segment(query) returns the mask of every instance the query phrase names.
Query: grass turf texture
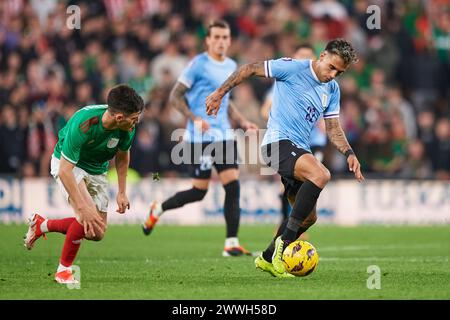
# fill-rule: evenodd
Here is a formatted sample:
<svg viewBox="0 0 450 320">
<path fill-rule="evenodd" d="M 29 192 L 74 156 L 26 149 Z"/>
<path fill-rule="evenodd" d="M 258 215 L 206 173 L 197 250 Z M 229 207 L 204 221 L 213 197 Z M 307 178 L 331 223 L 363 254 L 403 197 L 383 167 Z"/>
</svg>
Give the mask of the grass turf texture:
<svg viewBox="0 0 450 320">
<path fill-rule="evenodd" d="M 309 232 L 310 242 L 314 244 L 320 256 L 318 268 L 308 277 L 291 279 L 278 279 L 254 268 L 253 257 L 225 258 L 221 256 L 224 238 L 224 226 L 158 226 L 150 236 L 145 237 L 139 226 L 109 226 L 105 239 L 100 242 L 83 241 L 75 264 L 81 267 L 81 289 L 70 290 L 64 285 L 57 284 L 53 280 L 64 238 L 62 234 L 50 233 L 47 242 L 40 238 L 31 252 L 22 247 L 22 237 L 27 229 L 25 225 L 0 225 L 0 299 L 264 299 L 450 299 L 450 226 L 412 227 L 408 226 L 396 227 L 367 226 L 353 227 L 316 226 Z M 273 226 L 244 226 L 240 229 L 240 241 L 251 251 L 262 250 L 268 242 L 273 231 Z M 378 265 L 381 271 L 381 289 L 369 290 L 366 285 L 368 278 L 373 274 L 366 271 L 369 265 Z"/>
</svg>

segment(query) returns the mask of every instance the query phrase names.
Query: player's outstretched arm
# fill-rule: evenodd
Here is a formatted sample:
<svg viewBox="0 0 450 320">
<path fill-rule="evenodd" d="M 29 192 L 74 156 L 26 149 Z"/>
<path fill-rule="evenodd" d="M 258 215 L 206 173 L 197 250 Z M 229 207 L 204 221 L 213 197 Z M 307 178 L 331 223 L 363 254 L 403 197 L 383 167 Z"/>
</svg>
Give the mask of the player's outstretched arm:
<svg viewBox="0 0 450 320">
<path fill-rule="evenodd" d="M 118 207 L 119 208 L 115 211 L 121 214 L 125 212 L 126 209 L 130 209 L 130 204 L 126 194 L 126 180 L 130 159 L 130 151 L 126 151 L 118 150 L 115 157 L 115 161 L 116 169 L 118 177 L 118 193 L 116 199 Z"/>
<path fill-rule="evenodd" d="M 326 132 L 329 139 L 332 144 L 343 154 L 347 156 L 347 161 L 350 171 L 354 172 L 356 179 L 360 182 L 364 180 L 364 178 L 361 172 L 361 167 L 359 162 L 357 158 L 347 140 L 344 132 L 341 126 L 338 118 L 330 118 L 325 120 Z"/>
<path fill-rule="evenodd" d="M 223 97 L 233 88 L 252 76 L 257 75 L 255 76 L 265 77 L 264 62 L 257 62 L 253 63 L 246 64 L 240 67 L 228 77 L 226 81 L 217 89 L 207 97 L 206 102 L 206 110 L 208 115 L 217 115 Z"/>
</svg>

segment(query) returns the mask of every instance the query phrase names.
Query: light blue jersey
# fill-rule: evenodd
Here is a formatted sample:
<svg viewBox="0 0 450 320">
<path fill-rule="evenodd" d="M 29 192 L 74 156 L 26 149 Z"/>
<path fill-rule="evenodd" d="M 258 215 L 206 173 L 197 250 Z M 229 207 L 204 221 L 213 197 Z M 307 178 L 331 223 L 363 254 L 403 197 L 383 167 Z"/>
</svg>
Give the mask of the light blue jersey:
<svg viewBox="0 0 450 320">
<path fill-rule="evenodd" d="M 326 133 L 322 131 L 319 127 L 317 121 L 313 128 L 310 135 L 310 146 L 311 148 L 316 147 L 325 147 L 327 143 L 327 138 Z M 266 99 L 268 99 L 273 100 L 273 96 L 274 86 L 276 85 L 272 85 L 268 91 L 267 90 Z"/>
<path fill-rule="evenodd" d="M 202 135 L 201 131 L 196 128 L 191 120 L 188 121 L 186 133 L 183 140 L 190 142 L 207 142 L 229 140 L 234 140 L 228 116 L 229 93 L 224 96 L 218 113 L 216 117 L 207 116 L 205 104 L 207 96 L 217 89 L 236 69 L 237 65 L 234 60 L 227 58 L 222 62 L 216 61 L 205 52 L 195 57 L 184 70 L 178 79 L 178 81 L 190 89 L 186 92 L 186 98 L 190 109 L 194 115 L 206 120 L 210 123 L 210 129 Z"/>
<path fill-rule="evenodd" d="M 318 79 L 312 68 L 312 60 L 297 60 L 289 58 L 282 58 L 275 60 L 269 60 L 264 62 L 265 72 L 266 77 L 275 78 L 272 106 L 269 117 L 266 134 L 263 139 L 262 145 L 286 139 L 291 141 L 301 148 L 310 151 L 310 135 L 318 119 L 323 115 L 324 119 L 339 117 L 340 103 L 340 91 L 337 82 L 333 80 L 327 83 L 321 83 Z"/>
</svg>

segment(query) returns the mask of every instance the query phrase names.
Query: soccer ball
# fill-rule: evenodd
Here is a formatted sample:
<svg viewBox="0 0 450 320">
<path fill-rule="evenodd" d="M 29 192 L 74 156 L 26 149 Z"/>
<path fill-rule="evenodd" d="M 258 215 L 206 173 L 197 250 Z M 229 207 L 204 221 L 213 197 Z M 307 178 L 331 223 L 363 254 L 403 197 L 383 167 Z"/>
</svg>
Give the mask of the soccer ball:
<svg viewBox="0 0 450 320">
<path fill-rule="evenodd" d="M 289 244 L 286 248 L 283 253 L 283 261 L 286 271 L 296 276 L 306 276 L 312 273 L 315 269 L 319 261 L 319 257 L 317 252 L 314 246 L 310 243 L 306 241 L 302 240 L 298 240 Z"/>
</svg>

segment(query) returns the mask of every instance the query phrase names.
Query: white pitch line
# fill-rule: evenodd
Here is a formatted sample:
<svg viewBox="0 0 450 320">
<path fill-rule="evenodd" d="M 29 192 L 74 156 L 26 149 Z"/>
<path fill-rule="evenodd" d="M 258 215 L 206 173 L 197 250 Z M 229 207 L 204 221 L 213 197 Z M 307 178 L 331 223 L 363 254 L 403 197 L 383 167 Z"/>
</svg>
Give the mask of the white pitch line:
<svg viewBox="0 0 450 320">
<path fill-rule="evenodd" d="M 316 247 L 318 252 L 348 251 L 371 250 L 388 250 L 411 249 L 417 249 L 436 248 L 442 245 L 435 243 L 433 244 L 427 244 L 405 245 L 407 244 L 401 245 L 381 245 L 377 246 L 371 245 L 366 245 L 344 246 Z"/>
<path fill-rule="evenodd" d="M 402 262 L 449 262 L 449 257 L 443 256 L 436 256 L 432 257 L 413 258 L 403 257 L 319 257 L 319 261 L 370 261 L 374 262 L 385 261 L 390 262 L 388 261 L 397 262 L 395 261 Z"/>
</svg>

